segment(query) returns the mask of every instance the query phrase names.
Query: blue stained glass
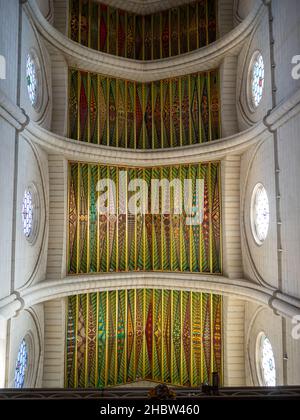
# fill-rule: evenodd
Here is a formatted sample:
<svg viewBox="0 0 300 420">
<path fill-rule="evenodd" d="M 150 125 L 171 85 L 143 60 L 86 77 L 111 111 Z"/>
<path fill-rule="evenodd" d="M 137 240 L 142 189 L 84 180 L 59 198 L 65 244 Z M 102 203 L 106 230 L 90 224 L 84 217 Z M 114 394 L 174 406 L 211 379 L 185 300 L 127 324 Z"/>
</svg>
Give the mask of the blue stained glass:
<svg viewBox="0 0 300 420">
<path fill-rule="evenodd" d="M 33 199 L 31 191 L 25 190 L 23 199 L 22 208 L 22 217 L 23 231 L 26 238 L 30 237 L 32 232 L 33 218 Z"/>
<path fill-rule="evenodd" d="M 20 345 L 16 364 L 15 373 L 15 388 L 23 388 L 24 384 L 28 361 L 28 355 L 27 346 L 25 340 L 23 339 Z"/>
<path fill-rule="evenodd" d="M 26 74 L 27 88 L 29 97 L 31 104 L 35 107 L 37 103 L 38 91 L 38 85 L 37 68 L 36 63 L 32 54 L 28 54 L 26 60 Z"/>
<path fill-rule="evenodd" d="M 253 232 L 255 239 L 258 244 L 262 244 L 267 237 L 268 232 L 269 228 L 270 218 L 269 202 L 267 192 L 262 184 L 257 184 L 256 188 L 254 189 L 252 203 L 252 210 Z"/>
<path fill-rule="evenodd" d="M 264 67 L 264 63 L 263 58 L 261 54 L 258 54 L 253 64 L 252 71 L 252 100 L 255 107 L 259 107 L 258 106 L 261 101 L 263 95 L 264 83 L 264 78 L 265 74 Z"/>
<path fill-rule="evenodd" d="M 276 386 L 276 373 L 275 360 L 273 351 L 272 346 L 268 338 L 263 335 L 261 339 L 260 347 L 261 357 L 261 366 L 263 385 L 266 386 Z"/>
</svg>

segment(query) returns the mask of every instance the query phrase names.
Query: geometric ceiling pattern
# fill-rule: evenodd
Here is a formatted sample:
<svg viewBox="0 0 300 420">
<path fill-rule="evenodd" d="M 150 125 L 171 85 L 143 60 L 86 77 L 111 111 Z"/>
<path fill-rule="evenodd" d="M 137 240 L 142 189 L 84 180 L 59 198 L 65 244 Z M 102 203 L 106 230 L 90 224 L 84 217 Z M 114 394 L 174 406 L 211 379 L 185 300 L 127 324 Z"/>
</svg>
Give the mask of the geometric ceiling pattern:
<svg viewBox="0 0 300 420">
<path fill-rule="evenodd" d="M 159 12 L 143 16 L 131 13 L 89 0 L 69 0 L 69 38 L 85 46 L 105 53 L 138 60 L 151 60 L 170 57 L 185 53 L 203 47 L 216 40 L 217 26 L 217 0 L 201 0 Z"/>
<path fill-rule="evenodd" d="M 135 168 L 71 162 L 69 166 L 68 209 L 68 275 L 108 272 L 153 271 L 209 273 L 220 274 L 222 270 L 221 239 L 220 172 L 220 166 L 218 162 L 165 167 Z M 149 197 L 143 212 L 135 214 L 131 211 L 130 203 L 136 196 L 136 192 L 131 190 L 130 185 L 137 180 L 142 181 L 144 187 L 143 196 Z M 99 211 L 98 203 L 102 192 L 97 189 L 99 181 L 104 183 L 103 189 L 106 193 L 107 210 Z M 174 185 L 164 192 L 162 186 L 153 198 L 152 181 L 165 182 Z M 194 217 L 190 220 L 191 209 L 197 209 L 202 198 L 202 219 Z M 190 180 L 190 191 L 185 188 L 185 180 Z M 197 187 L 199 179 L 203 186 L 202 192 Z M 189 197 L 189 207 L 184 204 L 185 197 Z M 152 205 L 155 199 L 157 203 L 156 211 Z M 168 209 L 163 209 L 168 202 Z M 177 181 L 176 188 L 173 180 Z M 165 195 L 168 190 L 170 195 Z"/>
<path fill-rule="evenodd" d="M 134 82 L 105 76 L 76 69 L 69 69 L 69 138 L 81 141 L 108 146 L 135 149 L 155 149 L 184 146 L 212 141 L 221 138 L 220 125 L 219 71 L 215 70 L 169 79 L 147 83 Z"/>
<path fill-rule="evenodd" d="M 211 382 L 212 372 L 218 372 L 222 383 L 222 296 L 189 291 L 147 289 L 108 291 L 73 296 L 68 298 L 66 346 L 65 386 L 69 388 L 103 388 L 143 380 L 192 387 Z"/>
<path fill-rule="evenodd" d="M 75 162 L 68 162 L 68 275 L 134 271 L 167 272 L 222 273 L 221 230 L 220 162 L 211 162 L 163 167 L 128 167 Z M 222 351 L 222 297 L 218 295 L 180 290 L 135 288 L 126 290 L 102 291 L 67 297 L 65 384 L 66 388 L 104 388 L 141 381 L 146 381 L 191 387 L 196 387 L 212 381 L 212 372 L 218 372 L 221 384 L 223 380 Z M 221 138 L 219 71 L 214 70 L 148 83 L 134 82 L 69 68 L 69 90 L 68 135 L 72 139 L 105 146 L 149 150 L 185 146 L 213 141 Z M 87 47 L 106 53 L 137 60 L 154 60 L 179 55 L 203 47 L 216 40 L 217 28 L 216 0 L 202 0 L 147 15 L 139 15 L 127 12 L 90 0 L 69 0 L 69 38 Z M 131 214 L 129 204 L 134 195 L 129 186 L 137 179 L 142 180 L 146 187 L 145 194 L 150 197 L 143 213 Z M 186 208 L 176 211 L 178 204 L 184 201 L 185 180 L 191 181 L 188 199 L 191 209 L 198 209 L 199 199 L 197 192 L 198 180 L 203 181 L 201 219 L 192 224 L 185 222 L 191 215 Z M 167 200 L 162 193 L 158 193 L 158 213 L 152 213 L 153 198 L 151 191 L 153 180 L 171 182 L 178 180 L 180 189 L 171 188 Z M 99 182 L 106 181 L 107 213 L 99 211 Z M 169 206 L 168 214 L 161 211 L 166 201 Z"/>
</svg>

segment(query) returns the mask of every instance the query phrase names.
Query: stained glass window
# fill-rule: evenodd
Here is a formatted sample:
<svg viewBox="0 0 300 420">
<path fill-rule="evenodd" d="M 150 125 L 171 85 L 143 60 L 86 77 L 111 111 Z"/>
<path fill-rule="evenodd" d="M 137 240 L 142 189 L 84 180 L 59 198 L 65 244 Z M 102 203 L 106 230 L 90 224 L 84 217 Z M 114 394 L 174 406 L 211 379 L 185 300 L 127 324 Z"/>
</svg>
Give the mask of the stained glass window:
<svg viewBox="0 0 300 420">
<path fill-rule="evenodd" d="M 31 236 L 33 225 L 33 197 L 31 191 L 30 191 L 26 189 L 24 193 L 22 207 L 22 217 L 23 231 L 26 238 L 28 238 Z"/>
<path fill-rule="evenodd" d="M 252 63 L 251 76 L 251 84 L 252 102 L 254 106 L 255 107 L 259 107 L 258 106 L 261 101 L 263 95 L 264 81 L 264 63 L 262 55 L 259 53 L 257 53 Z"/>
<path fill-rule="evenodd" d="M 37 66 L 36 61 L 31 53 L 27 55 L 26 62 L 26 75 L 27 87 L 29 98 L 31 103 L 34 108 L 37 104 L 38 92 L 38 85 Z"/>
<path fill-rule="evenodd" d="M 260 355 L 259 353 L 260 361 L 260 365 L 262 385 L 265 386 L 276 386 L 276 373 L 275 360 L 273 351 L 272 346 L 269 339 L 263 334 L 260 339 Z"/>
<path fill-rule="evenodd" d="M 263 243 L 267 237 L 269 226 L 269 216 L 270 218 L 269 209 L 269 202 L 267 192 L 262 184 L 258 184 L 254 189 L 252 197 L 251 214 L 252 230 L 255 240 L 259 245 Z"/>
<path fill-rule="evenodd" d="M 15 388 L 23 388 L 25 380 L 26 373 L 28 362 L 28 352 L 26 343 L 24 339 L 23 339 L 20 345 L 19 349 L 18 354 L 15 371 Z"/>
</svg>

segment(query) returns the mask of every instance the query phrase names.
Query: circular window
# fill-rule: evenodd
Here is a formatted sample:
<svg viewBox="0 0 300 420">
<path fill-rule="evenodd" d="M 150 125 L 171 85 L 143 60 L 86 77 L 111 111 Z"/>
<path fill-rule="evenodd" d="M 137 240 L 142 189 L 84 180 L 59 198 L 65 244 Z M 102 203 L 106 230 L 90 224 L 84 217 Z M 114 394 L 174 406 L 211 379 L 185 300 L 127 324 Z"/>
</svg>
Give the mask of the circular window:
<svg viewBox="0 0 300 420">
<path fill-rule="evenodd" d="M 23 231 L 26 238 L 28 238 L 31 236 L 33 223 L 33 200 L 31 191 L 30 191 L 26 189 L 24 193 L 22 207 L 22 215 Z"/>
<path fill-rule="evenodd" d="M 39 219 L 38 215 L 39 205 L 39 199 L 37 190 L 35 186 L 32 184 L 26 188 L 24 192 L 22 204 L 22 224 L 23 232 L 26 238 L 29 242 L 33 243 L 37 235 Z"/>
<path fill-rule="evenodd" d="M 260 382 L 262 386 L 276 386 L 276 373 L 275 360 L 273 351 L 272 346 L 270 341 L 264 333 L 261 333 L 258 338 L 258 374 Z"/>
<path fill-rule="evenodd" d="M 255 240 L 258 245 L 261 245 L 265 240 L 267 236 L 269 227 L 269 216 L 270 218 L 269 209 L 269 203 L 268 196 L 266 190 L 262 184 L 257 184 L 253 191 L 251 203 L 251 222 L 252 232 Z"/>
<path fill-rule="evenodd" d="M 251 98 L 251 107 L 254 111 L 259 105 L 261 101 L 263 95 L 264 85 L 264 63 L 262 55 L 260 52 L 256 52 L 253 57 L 251 61 L 250 70 L 250 79 L 249 83 L 250 87 L 249 91 L 249 95 Z"/>
<path fill-rule="evenodd" d="M 28 93 L 30 101 L 33 107 L 36 108 L 38 107 L 38 100 L 39 78 L 39 67 L 38 60 L 36 56 L 33 52 L 29 52 L 31 53 L 27 54 L 26 61 L 26 80 Z"/>
<path fill-rule="evenodd" d="M 28 352 L 27 345 L 25 339 L 23 339 L 20 345 L 18 353 L 16 365 L 15 370 L 15 375 L 14 382 L 15 388 L 23 388 L 25 381 L 26 373 L 28 365 Z"/>
</svg>

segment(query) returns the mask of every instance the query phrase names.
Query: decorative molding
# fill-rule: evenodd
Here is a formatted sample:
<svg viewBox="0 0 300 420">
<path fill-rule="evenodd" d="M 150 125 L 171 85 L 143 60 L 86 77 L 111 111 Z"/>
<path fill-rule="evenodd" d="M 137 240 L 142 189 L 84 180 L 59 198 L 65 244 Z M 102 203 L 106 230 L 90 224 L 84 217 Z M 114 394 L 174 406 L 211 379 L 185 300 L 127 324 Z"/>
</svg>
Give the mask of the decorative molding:
<svg viewBox="0 0 300 420">
<path fill-rule="evenodd" d="M 64 375 L 65 353 L 65 339 L 66 335 L 65 330 L 65 321 L 66 317 L 65 310 L 65 299 L 59 299 L 46 302 L 44 305 L 44 316 L 45 320 L 44 327 L 44 348 L 45 346 L 42 386 L 46 388 L 52 388 L 57 387 L 64 388 Z"/>
<path fill-rule="evenodd" d="M 224 386 L 246 386 L 245 363 L 244 357 L 245 351 L 245 330 L 244 326 L 245 322 L 245 301 L 234 298 L 228 297 L 223 299 L 223 320 L 223 358 L 224 380 L 223 382 Z"/>
<path fill-rule="evenodd" d="M 234 27 L 234 0 L 218 0 L 217 9 L 217 17 L 218 27 L 217 29 L 218 37 L 222 37 L 226 34 L 230 32 Z"/>
<path fill-rule="evenodd" d="M 69 1 L 67 0 L 52 0 L 53 2 L 53 25 L 57 30 L 65 35 L 69 34 L 68 33 L 68 19 L 69 5 Z"/>
<path fill-rule="evenodd" d="M 49 201 L 51 204 L 49 208 L 49 225 L 48 248 L 47 270 L 46 275 L 48 280 L 60 278 L 66 276 L 66 267 L 67 259 L 66 255 L 67 239 L 67 217 L 65 216 L 67 213 L 67 195 L 68 175 L 67 162 L 62 156 L 49 154 L 48 158 L 49 178 Z"/>
<path fill-rule="evenodd" d="M 36 329 L 36 340 L 32 331 L 30 331 L 26 334 L 30 336 L 30 342 L 31 340 L 29 351 L 29 355 L 32 351 L 31 360 L 32 365 L 30 371 L 30 376 L 28 379 L 29 383 L 27 387 L 35 388 L 40 386 L 41 382 L 42 372 L 42 364 L 44 355 L 43 347 L 44 349 L 43 337 L 44 331 L 44 327 L 41 323 L 41 320 L 35 308 L 29 308 L 25 311 L 27 311 L 31 317 Z"/>
<path fill-rule="evenodd" d="M 21 109 L 16 105 L 7 97 L 5 93 L 0 90 L 0 116 L 4 118 L 7 122 L 17 129 L 19 132 L 23 131 L 29 122 L 29 118 L 23 109 Z"/>
<path fill-rule="evenodd" d="M 230 278 L 235 279 L 243 277 L 242 255 L 241 246 L 240 212 L 240 171 L 241 163 L 240 156 L 234 155 L 227 156 L 221 163 L 222 203 L 222 226 L 226 226 L 226 229 L 222 229 L 223 243 L 223 273 Z"/>
<path fill-rule="evenodd" d="M 275 287 L 271 286 L 264 280 L 259 271 L 255 263 L 255 259 L 252 254 L 248 235 L 246 229 L 247 222 L 246 221 L 246 214 L 247 190 L 249 178 L 252 168 L 253 163 L 263 143 L 262 142 L 258 142 L 252 153 L 252 155 L 248 163 L 244 184 L 241 193 L 241 210 L 242 208 L 241 217 L 241 233 L 242 241 L 244 245 L 244 249 L 245 255 L 249 263 L 254 277 L 257 282 L 262 285 L 266 287 L 275 289 Z"/>
<path fill-rule="evenodd" d="M 220 77 L 220 106 L 222 111 L 221 114 L 221 131 L 223 138 L 234 134 L 239 133 L 237 116 L 236 95 L 236 86 L 238 61 L 238 57 L 234 56 L 230 56 L 225 58 L 224 59 L 219 69 Z"/>
<path fill-rule="evenodd" d="M 15 292 L 11 294 L 11 295 L 1 299 L 0 302 L 0 319 L 9 319 L 17 315 L 19 312 L 24 307 L 22 299 L 20 299 L 19 294 Z"/>
<path fill-rule="evenodd" d="M 188 74 L 195 72 L 204 71 L 214 68 L 219 67 L 225 56 L 236 54 L 240 51 L 244 42 L 254 30 L 263 17 L 266 7 L 262 4 L 258 4 L 244 21 L 229 33 L 220 39 L 206 47 L 182 55 L 169 58 L 145 62 L 115 56 L 92 50 L 77 43 L 69 39 L 57 30 L 44 18 L 34 0 L 28 0 L 25 6 L 26 13 L 32 25 L 36 27 L 41 36 L 52 46 L 62 52 L 70 66 L 104 74 L 108 76 L 119 77 L 142 82 L 148 82 Z"/>
<path fill-rule="evenodd" d="M 278 128 L 281 124 L 285 124 L 288 120 L 300 112 L 300 88 L 293 96 L 270 112 L 263 122 L 261 122 L 242 132 L 222 139 L 211 142 L 171 149 L 153 150 L 131 150 L 91 144 L 65 138 L 56 134 L 51 133 L 32 122 L 28 125 L 23 134 L 28 140 L 38 144 L 52 154 L 59 154 L 69 160 L 81 161 L 115 165 L 121 162 L 123 165 L 142 166 L 147 167 L 153 165 L 153 160 L 158 165 L 182 164 L 203 161 L 219 160 L 231 154 L 239 155 L 253 145 L 257 145 L 268 138 L 270 129 Z"/>
<path fill-rule="evenodd" d="M 36 107 L 31 105 L 29 101 L 31 108 L 29 112 L 30 119 L 35 121 L 38 124 L 42 126 L 47 126 L 47 120 L 52 111 L 52 100 L 50 94 L 52 87 L 52 82 L 51 75 L 48 69 L 48 51 L 43 40 L 39 36 L 37 29 L 33 25 L 32 30 L 33 30 L 37 45 L 38 46 L 34 48 L 30 48 L 29 52 L 32 54 L 36 61 L 37 67 L 37 72 L 39 81 L 38 86 L 38 102 Z"/>
<path fill-rule="evenodd" d="M 23 135 L 27 138 L 43 147 L 48 153 L 59 154 L 69 160 L 81 161 L 115 165 L 119 164 L 135 166 L 153 166 L 153 161 L 158 165 L 168 165 L 210 161 L 213 160 L 219 160 L 230 154 L 241 154 L 252 145 L 267 138 L 268 134 L 266 127 L 260 123 L 241 133 L 223 139 L 201 144 L 175 148 L 150 150 L 132 150 L 92 144 L 69 139 L 49 132 L 33 123 L 31 123 Z"/>
<path fill-rule="evenodd" d="M 0 300 L 0 315 L 4 318 L 8 319 L 15 315 L 18 310 L 27 308 L 36 304 L 59 298 L 72 295 L 104 290 L 130 289 L 133 288 L 150 288 L 186 290 L 220 294 L 243 300 L 255 302 L 270 307 L 282 316 L 289 318 L 299 314 L 300 306 L 300 300 L 294 299 L 286 295 L 276 293 L 272 290 L 243 279 L 235 280 L 222 276 L 179 273 L 111 273 L 111 274 L 71 276 L 56 280 L 47 280 L 27 288 L 7 298 Z"/>
<path fill-rule="evenodd" d="M 119 9 L 138 14 L 146 15 L 152 13 L 165 10 L 182 5 L 186 4 L 191 2 L 191 0 L 126 0 L 125 2 L 122 0 L 93 0 Z"/>
<path fill-rule="evenodd" d="M 300 89 L 298 89 L 291 97 L 284 101 L 278 104 L 274 109 L 270 110 L 268 114 L 263 121 L 265 125 L 272 134 L 279 128 L 288 122 L 292 118 L 300 113 Z"/>
<path fill-rule="evenodd" d="M 240 62 L 238 72 L 240 72 L 240 76 L 237 80 L 237 84 L 236 88 L 238 93 L 236 105 L 237 105 L 237 109 L 244 123 L 248 128 L 254 124 L 263 117 L 263 104 L 266 100 L 266 86 L 264 89 L 264 94 L 262 100 L 258 108 L 252 109 L 249 105 L 249 80 L 251 72 L 251 63 L 254 53 L 257 53 L 257 49 L 253 47 L 256 34 L 254 30 L 245 43 L 245 49 L 244 47 L 245 54 L 241 54 L 239 58 Z M 266 72 L 266 65 L 265 70 Z M 265 11 L 266 14 L 266 8 Z"/>
<path fill-rule="evenodd" d="M 20 391 L 14 390 L 4 390 L 0 392 L 0 400 L 80 400 L 96 400 L 101 401 L 101 399 L 110 400 L 121 400 L 125 399 L 134 400 L 138 400 L 145 399 L 149 401 L 149 392 L 152 387 L 126 387 L 107 388 L 100 390 L 95 390 L 91 389 L 83 390 L 53 389 L 49 390 L 45 389 L 24 389 Z M 294 400 L 300 398 L 300 388 L 296 386 L 283 386 L 281 387 L 231 387 L 218 389 L 217 393 L 208 394 L 199 389 L 191 388 L 181 388 L 169 387 L 176 395 L 177 400 L 183 399 L 192 401 L 207 400 L 246 400 L 262 399 L 271 400 Z"/>
<path fill-rule="evenodd" d="M 257 318 L 260 314 L 266 308 L 263 306 L 258 306 L 252 316 L 248 322 L 248 327 L 245 336 L 245 340 L 246 360 L 246 364 L 248 364 L 249 373 L 248 374 L 250 380 L 253 387 L 255 383 L 258 383 L 257 375 L 256 366 L 253 366 L 253 359 L 250 348 L 250 342 L 253 326 Z M 254 360 L 255 358 L 256 354 L 255 356 L 254 354 Z"/>
<path fill-rule="evenodd" d="M 48 22 L 52 24 L 53 24 L 54 17 L 54 13 L 53 0 L 48 0 L 48 5 L 49 9 L 48 13 L 45 17 Z"/>
<path fill-rule="evenodd" d="M 26 280 L 22 288 L 22 289 L 27 287 L 35 282 L 38 273 L 41 265 L 43 261 L 43 256 L 46 250 L 47 244 L 48 223 L 47 210 L 48 197 L 47 196 L 47 183 L 40 154 L 40 149 L 35 143 L 28 140 L 29 139 L 24 138 L 31 150 L 35 158 L 40 177 L 40 180 L 42 188 L 38 188 L 35 184 L 33 184 L 37 194 L 38 198 L 38 225 L 36 229 L 35 237 L 31 245 L 33 246 L 40 240 L 42 245 L 40 246 L 36 256 L 36 261 L 33 269 L 30 275 Z"/>
<path fill-rule="evenodd" d="M 239 10 L 240 0 L 233 0 L 234 2 L 233 8 L 234 12 L 234 22 L 237 24 L 241 23 L 243 19 L 242 18 L 239 14 Z"/>
</svg>

